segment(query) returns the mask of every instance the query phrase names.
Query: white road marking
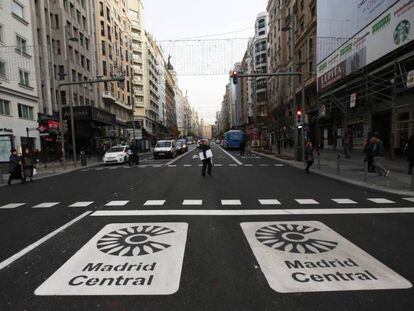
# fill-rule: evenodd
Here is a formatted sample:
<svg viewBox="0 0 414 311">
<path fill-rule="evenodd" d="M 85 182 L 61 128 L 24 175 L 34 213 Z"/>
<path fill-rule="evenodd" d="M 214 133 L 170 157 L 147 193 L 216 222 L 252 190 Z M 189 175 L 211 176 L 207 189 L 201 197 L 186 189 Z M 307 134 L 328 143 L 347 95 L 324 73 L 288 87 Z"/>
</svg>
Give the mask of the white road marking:
<svg viewBox="0 0 414 311">
<path fill-rule="evenodd" d="M 108 202 L 105 206 L 124 206 L 130 202 L 127 200 L 122 201 L 122 200 L 120 201 L 112 201 Z"/>
<path fill-rule="evenodd" d="M 117 166 L 112 166 L 114 167 L 110 167 L 109 170 L 113 170 L 118 169 L 123 167 Z"/>
<path fill-rule="evenodd" d="M 139 168 L 146 168 L 149 166 L 147 165 L 138 165 Z"/>
<path fill-rule="evenodd" d="M 178 166 L 176 165 L 167 165 L 167 167 L 172 168 L 174 168 Z"/>
<path fill-rule="evenodd" d="M 235 157 L 221 147 L 218 148 L 220 149 L 235 162 L 239 165 L 243 165 L 243 163 L 241 162 Z"/>
<path fill-rule="evenodd" d="M 144 204 L 144 206 L 162 206 L 164 205 L 166 201 L 164 200 L 147 200 Z"/>
<path fill-rule="evenodd" d="M 282 222 L 245 222 L 240 225 L 250 246 L 269 285 L 274 291 L 282 293 L 296 293 L 342 291 L 370 290 L 379 289 L 395 289 L 412 288 L 411 283 L 357 246 L 322 223 L 317 221 L 284 221 Z"/>
<path fill-rule="evenodd" d="M 394 203 L 396 202 L 383 198 L 370 198 L 366 199 L 368 200 L 375 203 L 380 204 L 385 204 Z"/>
<path fill-rule="evenodd" d="M 33 208 L 50 208 L 59 204 L 61 202 L 46 202 L 33 206 Z"/>
<path fill-rule="evenodd" d="M 18 259 L 20 258 L 45 242 L 59 233 L 71 226 L 91 213 L 89 210 L 88 212 L 86 212 L 64 225 L 32 244 L 23 249 L 14 255 L 12 256 L 0 263 L 0 270 L 8 266 Z"/>
<path fill-rule="evenodd" d="M 259 201 L 261 205 L 281 205 L 281 202 L 275 199 L 261 199 L 257 200 Z"/>
<path fill-rule="evenodd" d="M 70 207 L 87 207 L 95 202 L 93 201 L 79 201 L 81 202 L 77 202 L 69 206 Z"/>
<path fill-rule="evenodd" d="M 268 167 L 270 165 L 266 164 L 260 164 L 260 167 Z"/>
<path fill-rule="evenodd" d="M 221 204 L 224 205 L 241 205 L 241 201 L 239 200 L 221 200 Z"/>
<path fill-rule="evenodd" d="M 179 156 L 174 159 L 173 159 L 165 164 L 167 166 L 169 166 L 179 160 L 187 155 L 191 154 L 192 152 L 195 148 L 191 150 L 190 150 L 187 152 Z"/>
<path fill-rule="evenodd" d="M 414 208 L 409 208 L 402 207 L 398 208 L 352 208 L 330 209 L 280 209 L 262 210 L 258 209 L 254 210 L 105 210 L 95 212 L 90 216 L 172 216 L 237 216 L 284 215 L 332 215 L 365 214 L 414 214 Z"/>
<path fill-rule="evenodd" d="M 187 167 L 192 167 L 192 165 L 190 164 L 185 164 L 182 166 Z"/>
<path fill-rule="evenodd" d="M 315 200 L 311 199 L 295 199 L 295 201 L 302 205 L 309 205 L 318 204 L 320 203 Z"/>
<path fill-rule="evenodd" d="M 183 205 L 193 205 L 191 206 L 202 205 L 203 203 L 203 201 L 201 200 L 184 200 L 182 204 Z"/>
<path fill-rule="evenodd" d="M 414 198 L 402 198 L 407 201 L 412 202 L 414 203 Z"/>
<path fill-rule="evenodd" d="M 27 203 L 9 203 L 11 204 L 7 204 L 0 207 L 0 209 L 13 209 L 24 205 Z"/>
<path fill-rule="evenodd" d="M 230 167 L 238 167 L 238 164 L 229 164 Z"/>
<path fill-rule="evenodd" d="M 334 203 L 343 204 L 356 204 L 358 203 L 354 201 L 349 199 L 332 199 L 332 201 L 336 202 Z"/>
<path fill-rule="evenodd" d="M 253 164 L 244 164 L 245 167 L 253 167 Z"/>
<path fill-rule="evenodd" d="M 282 164 L 274 164 L 275 167 L 284 167 L 284 165 Z"/>
<path fill-rule="evenodd" d="M 171 295 L 176 293 L 179 289 L 188 228 L 188 223 L 172 223 L 121 223 L 109 224 L 97 233 L 79 250 L 70 258 L 55 272 L 34 291 L 36 296 L 103 296 L 126 295 L 132 296 L 141 295 Z M 110 281 L 103 284 L 98 282 L 105 279 Z"/>
<path fill-rule="evenodd" d="M 200 164 L 197 166 L 201 167 L 204 165 Z"/>
<path fill-rule="evenodd" d="M 100 171 L 108 168 L 106 167 L 98 167 L 100 168 L 96 168 L 95 171 Z"/>
<path fill-rule="evenodd" d="M 154 168 L 160 168 L 164 166 L 161 164 L 156 164 L 158 165 L 153 165 Z"/>
<path fill-rule="evenodd" d="M 222 167 L 224 165 L 220 164 L 214 164 L 215 167 Z"/>
</svg>

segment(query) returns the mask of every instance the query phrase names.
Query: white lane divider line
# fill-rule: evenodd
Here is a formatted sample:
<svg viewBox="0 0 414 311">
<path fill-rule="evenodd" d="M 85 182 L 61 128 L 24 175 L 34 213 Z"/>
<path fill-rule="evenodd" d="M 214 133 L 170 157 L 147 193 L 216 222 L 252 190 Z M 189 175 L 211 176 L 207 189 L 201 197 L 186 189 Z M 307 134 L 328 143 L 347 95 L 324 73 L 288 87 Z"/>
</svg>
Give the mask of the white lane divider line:
<svg viewBox="0 0 414 311">
<path fill-rule="evenodd" d="M 259 201 L 261 205 L 281 205 L 281 202 L 279 200 L 275 199 L 260 199 L 257 201 Z"/>
<path fill-rule="evenodd" d="M 358 203 L 350 199 L 333 199 L 331 200 L 338 204 L 356 204 Z"/>
<path fill-rule="evenodd" d="M 243 165 L 243 163 L 241 162 L 235 157 L 221 147 L 218 148 L 221 150 L 235 162 L 239 165 Z"/>
<path fill-rule="evenodd" d="M 238 167 L 238 165 L 236 164 L 229 164 L 230 167 Z"/>
<path fill-rule="evenodd" d="M 160 168 L 164 166 L 161 164 L 156 164 L 158 165 L 153 165 L 154 168 Z"/>
<path fill-rule="evenodd" d="M 404 198 L 402 199 L 413 203 L 414 203 L 414 198 Z"/>
<path fill-rule="evenodd" d="M 179 160 L 187 155 L 192 154 L 192 150 L 193 151 L 196 149 L 194 148 L 195 149 L 190 150 L 187 152 L 179 156 L 174 159 L 173 159 L 165 164 L 167 166 L 169 166 Z"/>
<path fill-rule="evenodd" d="M 127 200 L 123 201 L 119 200 L 121 201 L 112 201 L 108 202 L 105 206 L 124 206 L 130 202 Z"/>
<path fill-rule="evenodd" d="M 190 164 L 185 164 L 182 166 L 187 167 L 192 167 L 192 165 Z"/>
<path fill-rule="evenodd" d="M 91 216 L 99 217 L 112 216 L 234 216 L 257 215 L 335 215 L 360 214 L 414 214 L 414 208 L 402 207 L 398 208 L 348 208 L 326 209 L 271 209 L 263 210 L 259 209 L 251 210 L 111 210 L 113 211 L 103 210 L 94 212 Z"/>
<path fill-rule="evenodd" d="M 34 243 L 28 246 L 12 256 L 0 263 L 0 270 L 1 270 L 31 251 L 42 244 L 48 240 L 61 232 L 74 224 L 90 214 L 92 212 L 88 211 L 87 211 L 71 221 L 52 232 L 42 238 Z"/>
<path fill-rule="evenodd" d="M 369 198 L 366 200 L 379 204 L 387 204 L 394 203 L 396 202 L 383 198 Z"/>
<path fill-rule="evenodd" d="M 313 199 L 295 199 L 296 202 L 302 205 L 312 205 L 319 204 L 319 202 Z"/>
<path fill-rule="evenodd" d="M 149 166 L 147 165 L 138 165 L 139 168 L 146 168 Z"/>
<path fill-rule="evenodd" d="M 100 168 L 95 168 L 95 171 L 100 171 L 108 168 L 106 167 L 98 167 Z"/>
<path fill-rule="evenodd" d="M 270 165 L 266 164 L 260 164 L 260 167 L 268 167 Z"/>
<path fill-rule="evenodd" d="M 222 167 L 224 165 L 220 164 L 214 164 L 215 167 Z"/>
<path fill-rule="evenodd" d="M 69 206 L 70 207 L 87 207 L 95 202 L 93 201 L 79 201 L 81 202 L 77 202 Z"/>
<path fill-rule="evenodd" d="M 221 200 L 221 204 L 224 206 L 231 205 L 242 205 L 240 200 Z"/>
<path fill-rule="evenodd" d="M 172 168 L 174 168 L 178 166 L 176 165 L 167 165 L 167 167 Z"/>
<path fill-rule="evenodd" d="M 184 200 L 182 204 L 182 205 L 187 206 L 191 205 L 192 206 L 200 206 L 204 203 L 203 202 L 202 200 Z"/>
<path fill-rule="evenodd" d="M 253 164 L 244 164 L 245 167 L 253 167 Z"/>
<path fill-rule="evenodd" d="M 201 167 L 204 165 L 200 164 L 197 166 Z"/>
<path fill-rule="evenodd" d="M 41 203 L 32 207 L 33 208 L 50 208 L 59 204 L 61 202 L 43 202 L 45 203 Z"/>
<path fill-rule="evenodd" d="M 162 206 L 164 205 L 166 201 L 164 200 L 147 200 L 144 204 L 144 206 Z"/>
<path fill-rule="evenodd" d="M 9 203 L 11 204 L 7 204 L 0 207 L 0 209 L 13 209 L 24 205 L 27 203 Z"/>
<path fill-rule="evenodd" d="M 275 167 L 284 167 L 284 164 L 274 164 Z"/>
</svg>

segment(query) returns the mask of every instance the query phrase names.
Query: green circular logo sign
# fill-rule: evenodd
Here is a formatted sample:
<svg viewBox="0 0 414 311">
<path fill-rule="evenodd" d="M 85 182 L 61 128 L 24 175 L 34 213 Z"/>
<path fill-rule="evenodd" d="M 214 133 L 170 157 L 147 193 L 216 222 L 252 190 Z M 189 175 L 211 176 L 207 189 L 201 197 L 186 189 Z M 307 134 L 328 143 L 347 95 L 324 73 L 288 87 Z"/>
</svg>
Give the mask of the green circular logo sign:
<svg viewBox="0 0 414 311">
<path fill-rule="evenodd" d="M 397 26 L 394 32 L 394 42 L 398 45 L 403 44 L 407 39 L 409 35 L 410 31 L 411 24 L 410 23 L 408 20 L 402 20 Z"/>
</svg>

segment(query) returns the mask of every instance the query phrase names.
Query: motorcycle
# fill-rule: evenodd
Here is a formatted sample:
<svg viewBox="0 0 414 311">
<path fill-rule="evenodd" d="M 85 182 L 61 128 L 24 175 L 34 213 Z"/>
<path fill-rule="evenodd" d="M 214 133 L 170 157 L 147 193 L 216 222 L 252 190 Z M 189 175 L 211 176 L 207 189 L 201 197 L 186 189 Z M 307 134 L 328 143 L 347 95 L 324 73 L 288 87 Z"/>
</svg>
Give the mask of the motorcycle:
<svg viewBox="0 0 414 311">
<path fill-rule="evenodd" d="M 135 165 L 139 165 L 139 157 L 138 153 L 133 152 L 130 150 L 129 149 L 128 154 L 129 155 L 128 162 L 129 166 Z"/>
</svg>

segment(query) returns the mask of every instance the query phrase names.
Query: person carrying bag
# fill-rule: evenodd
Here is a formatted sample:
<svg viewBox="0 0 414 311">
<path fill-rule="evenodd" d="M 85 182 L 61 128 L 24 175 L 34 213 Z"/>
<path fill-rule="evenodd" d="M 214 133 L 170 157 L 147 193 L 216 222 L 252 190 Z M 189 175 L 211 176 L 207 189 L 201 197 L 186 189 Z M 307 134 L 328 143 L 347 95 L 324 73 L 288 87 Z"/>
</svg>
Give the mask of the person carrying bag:
<svg viewBox="0 0 414 311">
<path fill-rule="evenodd" d="M 200 159 L 201 159 L 203 164 L 202 169 L 202 176 L 205 177 L 206 175 L 206 169 L 209 176 L 212 176 L 212 161 L 213 155 L 210 146 L 209 146 L 207 141 L 202 141 L 202 145 L 200 147 L 201 152 L 199 154 Z"/>
</svg>

